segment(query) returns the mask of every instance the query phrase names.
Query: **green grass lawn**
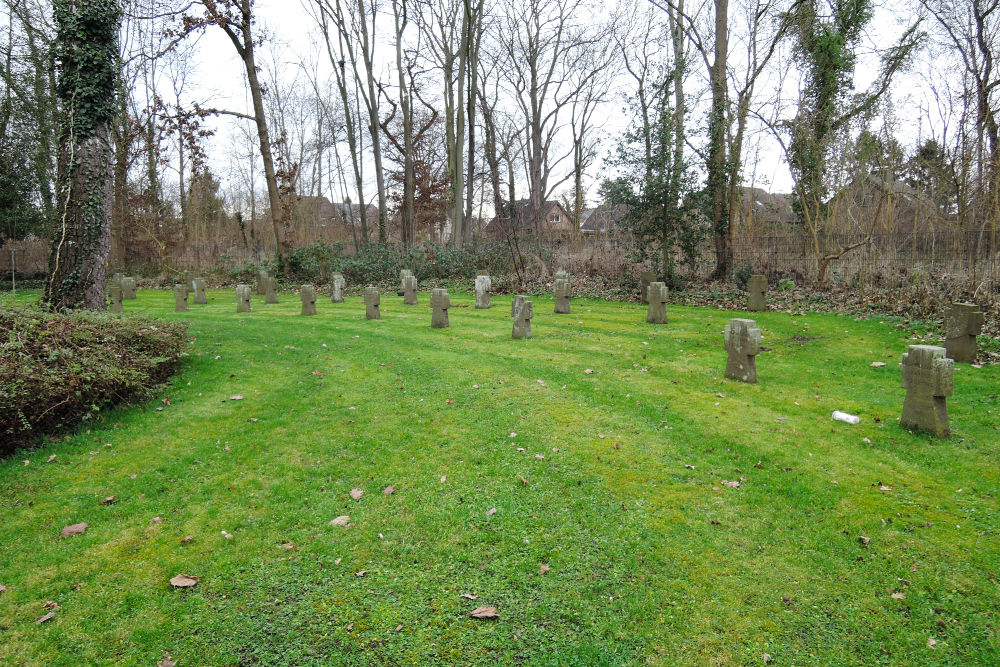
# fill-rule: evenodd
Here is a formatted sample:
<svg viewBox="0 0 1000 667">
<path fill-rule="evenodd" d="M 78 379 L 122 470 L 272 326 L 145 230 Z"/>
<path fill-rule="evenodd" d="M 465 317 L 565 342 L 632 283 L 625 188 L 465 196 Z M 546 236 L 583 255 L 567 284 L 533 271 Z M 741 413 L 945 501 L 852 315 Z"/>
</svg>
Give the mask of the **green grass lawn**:
<svg viewBox="0 0 1000 667">
<path fill-rule="evenodd" d="M 950 441 L 907 432 L 897 425 L 903 398 L 898 361 L 912 339 L 892 322 L 827 315 L 757 314 L 767 350 L 758 357 L 758 385 L 724 380 L 723 326 L 736 313 L 670 306 L 668 325 L 646 325 L 644 306 L 574 299 L 572 315 L 552 315 L 552 298 L 536 298 L 532 340 L 511 340 L 510 298 L 495 298 L 492 310 L 474 310 L 472 296 L 452 293 L 451 329 L 431 329 L 427 292 L 416 307 L 384 294 L 382 321 L 366 321 L 359 296 L 337 305 L 320 296 L 317 317 L 301 317 L 296 294 L 237 316 L 232 291 L 210 291 L 210 303 L 175 315 L 170 291 L 142 291 L 126 311 L 188 321 L 193 342 L 180 375 L 150 404 L 108 412 L 86 431 L 0 461 L 0 643 L 0 664 L 155 664 L 167 650 L 180 664 L 761 664 L 768 653 L 773 664 L 1000 664 L 1000 367 L 956 366 Z M 179 572 L 202 578 L 195 588 L 175 589 L 167 582 Z M 856 427 L 831 420 L 835 408 L 862 416 Z M 85 534 L 61 539 L 59 530 L 78 521 L 90 524 Z M 496 606 L 496 621 L 469 618 L 477 606 Z M 51 621 L 36 626 L 48 600 L 60 605 Z M 341 514 L 351 517 L 348 528 L 329 525 Z"/>
</svg>

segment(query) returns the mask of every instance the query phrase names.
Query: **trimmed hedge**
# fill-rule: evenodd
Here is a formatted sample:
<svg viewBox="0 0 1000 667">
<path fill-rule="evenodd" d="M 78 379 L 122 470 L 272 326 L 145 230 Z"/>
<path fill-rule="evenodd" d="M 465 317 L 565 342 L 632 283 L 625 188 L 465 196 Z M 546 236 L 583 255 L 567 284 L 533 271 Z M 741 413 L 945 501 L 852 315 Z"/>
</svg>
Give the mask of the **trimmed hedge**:
<svg viewBox="0 0 1000 667">
<path fill-rule="evenodd" d="M 120 318 L 105 314 L 56 315 L 27 309 L 2 309 L 0 313 L 0 455 L 9 454 L 15 447 L 86 420 L 96 419 L 103 408 L 124 402 L 144 399 L 176 370 L 181 353 L 187 344 L 186 325 L 138 318 Z"/>
</svg>

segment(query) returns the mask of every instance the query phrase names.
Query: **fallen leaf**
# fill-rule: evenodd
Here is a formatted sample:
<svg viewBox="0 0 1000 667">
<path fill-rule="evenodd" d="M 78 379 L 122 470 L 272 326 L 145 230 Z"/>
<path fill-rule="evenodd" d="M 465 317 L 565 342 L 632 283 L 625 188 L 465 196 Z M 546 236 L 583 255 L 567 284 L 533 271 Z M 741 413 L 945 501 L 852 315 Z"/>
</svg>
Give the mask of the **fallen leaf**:
<svg viewBox="0 0 1000 667">
<path fill-rule="evenodd" d="M 472 611 L 470 615 L 472 618 L 483 619 L 492 619 L 498 617 L 497 610 L 495 607 L 479 607 Z"/>
<path fill-rule="evenodd" d="M 320 377 L 324 376 L 324 373 L 320 371 L 316 370 L 314 370 L 311 374 L 315 376 L 319 376 Z"/>
<path fill-rule="evenodd" d="M 517 435 L 517 433 L 515 432 L 511 432 L 509 436 L 511 438 L 515 438 Z M 27 465 L 31 462 L 25 462 L 25 465 Z"/>
<path fill-rule="evenodd" d="M 685 464 L 685 469 L 695 470 L 695 465 Z"/>
<path fill-rule="evenodd" d="M 24 466 L 29 466 L 31 462 L 29 461 L 31 460 L 24 460 L 23 463 Z"/>
<path fill-rule="evenodd" d="M 541 454 L 537 454 L 536 453 L 535 458 L 539 460 L 544 460 L 545 458 L 545 456 Z"/>
<path fill-rule="evenodd" d="M 891 593 L 891 598 L 894 599 L 904 599 L 905 597 L 905 593 L 901 592 Z"/>
<path fill-rule="evenodd" d="M 880 491 L 892 491 L 892 487 L 891 486 L 881 485 L 880 487 Z"/>
<path fill-rule="evenodd" d="M 86 531 L 88 527 L 88 523 L 78 523 L 71 525 L 67 526 L 62 529 L 61 534 L 62 537 L 66 537 L 78 534 L 82 534 Z"/>
<path fill-rule="evenodd" d="M 932 638 L 928 638 L 927 644 L 928 648 L 933 648 L 936 646 L 937 642 L 936 640 Z"/>
<path fill-rule="evenodd" d="M 459 596 L 461 597 L 470 600 L 474 600 L 478 599 L 478 596 L 472 594 L 464 593 Z"/>
<path fill-rule="evenodd" d="M 0 594 L 4 593 L 7 591 L 7 587 L 3 585 L 0 585 Z"/>
<path fill-rule="evenodd" d="M 395 488 L 394 485 L 390 485 L 383 490 L 383 494 L 389 496 L 387 495 L 391 495 L 395 492 Z"/>
<path fill-rule="evenodd" d="M 47 462 L 51 463 L 52 462 L 57 459 L 57 455 L 53 454 L 48 458 Z"/>
<path fill-rule="evenodd" d="M 540 566 L 540 570 L 539 575 L 543 575 L 551 569 L 549 565 L 547 564 L 543 564 Z"/>
<path fill-rule="evenodd" d="M 152 523 L 161 524 L 164 520 L 160 517 L 153 517 L 151 520 Z"/>
<path fill-rule="evenodd" d="M 545 386 L 546 384 L 547 383 L 543 380 L 539 379 L 535 381 L 540 385 Z"/>
<path fill-rule="evenodd" d="M 346 629 L 348 632 L 352 631 L 354 626 L 353 622 L 352 622 L 347 625 Z"/>
<path fill-rule="evenodd" d="M 919 563 L 915 562 L 910 566 L 910 571 L 912 572 L 916 572 L 918 568 L 918 564 Z"/>
<path fill-rule="evenodd" d="M 444 475 L 442 475 L 440 479 L 440 483 L 442 483 L 442 484 L 446 482 L 446 476 Z"/>
<path fill-rule="evenodd" d="M 181 539 L 179 543 L 184 544 L 191 542 L 194 538 L 194 536 L 188 535 Z"/>
<path fill-rule="evenodd" d="M 230 396 L 230 400 L 235 401 L 243 400 L 243 396 L 241 395 L 232 395 L 234 396 Z"/>
<path fill-rule="evenodd" d="M 871 538 L 864 536 L 860 536 L 859 535 L 858 540 L 861 545 L 866 546 L 870 543 L 871 539 Z"/>
<path fill-rule="evenodd" d="M 35 623 L 36 625 L 40 625 L 50 620 L 55 617 L 55 612 L 49 612 L 36 620 Z"/>
<path fill-rule="evenodd" d="M 177 665 L 177 661 L 172 659 L 169 651 L 165 653 L 163 659 L 156 663 L 157 667 L 174 667 Z"/>
<path fill-rule="evenodd" d="M 404 626 L 401 624 L 396 627 L 394 632 L 398 633 L 402 630 Z"/>
<path fill-rule="evenodd" d="M 740 482 L 738 481 L 733 481 L 723 480 L 722 484 L 729 487 L 734 489 L 738 489 L 740 486 Z"/>
<path fill-rule="evenodd" d="M 221 531 L 222 536 L 226 539 L 232 539 L 233 535 L 224 530 Z"/>
<path fill-rule="evenodd" d="M 446 399 L 446 404 L 452 404 L 455 402 L 451 399 Z"/>
<path fill-rule="evenodd" d="M 355 572 L 355 576 L 359 578 L 361 578 L 365 576 L 369 572 L 366 570 L 359 570 L 361 571 Z"/>
<path fill-rule="evenodd" d="M 294 543 L 293 542 L 289 542 L 278 546 L 278 548 L 284 550 L 290 550 L 294 549 Z"/>
<path fill-rule="evenodd" d="M 332 520 L 329 525 L 334 526 L 338 526 L 343 527 L 349 525 L 351 519 L 346 515 L 342 515 Z"/>
<path fill-rule="evenodd" d="M 873 367 L 878 368 L 887 366 L 886 362 L 876 361 L 870 364 L 872 368 Z"/>
<path fill-rule="evenodd" d="M 763 653 L 762 658 L 763 662 L 766 664 L 771 662 L 772 658 L 771 654 L 767 653 Z"/>
<path fill-rule="evenodd" d="M 621 449 L 621 443 L 619 442 L 614 442 L 613 445 L 614 449 L 619 450 Z"/>
<path fill-rule="evenodd" d="M 108 505 L 113 504 L 115 501 L 116 497 L 114 496 L 107 496 L 102 502 L 103 504 Z"/>
<path fill-rule="evenodd" d="M 480 388 L 478 384 L 473 384 L 472 387 L 474 389 L 478 389 Z"/>
<path fill-rule="evenodd" d="M 492 508 L 486 512 L 487 516 L 491 516 L 497 512 L 497 510 L 494 506 L 494 508 Z"/>
<path fill-rule="evenodd" d="M 585 369 L 584 372 L 586 374 L 592 374 L 595 372 L 591 369 Z"/>
<path fill-rule="evenodd" d="M 60 607 L 56 602 L 52 601 L 48 601 L 44 603 L 43 608 L 49 610 L 58 610 Z"/>
<path fill-rule="evenodd" d="M 350 496 L 355 500 L 360 500 L 364 493 L 362 489 L 357 488 L 353 488 L 350 492 Z"/>
<path fill-rule="evenodd" d="M 171 578 L 169 583 L 174 587 L 183 588 L 193 587 L 199 583 L 200 578 L 196 576 L 191 576 L 184 574 L 179 574 L 172 578 Z"/>
</svg>

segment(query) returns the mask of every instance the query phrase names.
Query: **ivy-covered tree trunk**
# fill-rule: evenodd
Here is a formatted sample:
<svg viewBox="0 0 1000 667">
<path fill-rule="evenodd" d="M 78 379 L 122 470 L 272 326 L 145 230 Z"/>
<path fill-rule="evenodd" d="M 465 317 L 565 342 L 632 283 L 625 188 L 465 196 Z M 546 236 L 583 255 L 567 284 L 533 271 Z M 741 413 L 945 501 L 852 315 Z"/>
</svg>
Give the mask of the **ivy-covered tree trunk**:
<svg viewBox="0 0 1000 667">
<path fill-rule="evenodd" d="M 114 116 L 119 68 L 118 35 L 122 11 L 117 0 L 53 0 L 54 17 L 57 28 L 56 50 L 57 98 L 60 110 L 60 132 L 57 183 L 57 204 L 50 249 L 49 274 L 43 299 L 51 308 L 103 310 L 106 305 L 105 292 L 110 239 L 110 227 L 113 186 L 112 172 L 113 154 L 110 138 L 110 125 Z"/>
</svg>

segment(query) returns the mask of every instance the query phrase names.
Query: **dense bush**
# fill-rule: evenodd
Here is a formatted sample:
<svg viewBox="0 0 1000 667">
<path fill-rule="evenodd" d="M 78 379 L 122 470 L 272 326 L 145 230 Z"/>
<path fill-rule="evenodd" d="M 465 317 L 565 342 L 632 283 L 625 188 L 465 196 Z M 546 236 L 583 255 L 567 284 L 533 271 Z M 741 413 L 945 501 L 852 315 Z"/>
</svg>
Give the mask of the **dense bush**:
<svg viewBox="0 0 1000 667">
<path fill-rule="evenodd" d="M 429 242 L 408 249 L 401 246 L 369 246 L 352 255 L 344 255 L 342 244 L 316 243 L 297 248 L 287 256 L 289 278 L 296 283 L 326 283 L 333 273 L 342 273 L 349 284 L 385 283 L 398 280 L 400 269 L 407 268 L 413 270 L 418 280 L 473 278 L 478 271 L 486 271 L 494 275 L 503 275 L 511 272 L 508 247 L 504 244 L 487 242 L 459 248 Z"/>
<path fill-rule="evenodd" d="M 118 403 L 145 398 L 153 388 L 173 373 L 187 340 L 185 325 L 137 318 L 119 318 L 105 314 L 56 315 L 25 309 L 0 310 L 0 456 L 9 453 L 15 446 L 82 421 L 96 418 L 101 409 Z"/>
</svg>

